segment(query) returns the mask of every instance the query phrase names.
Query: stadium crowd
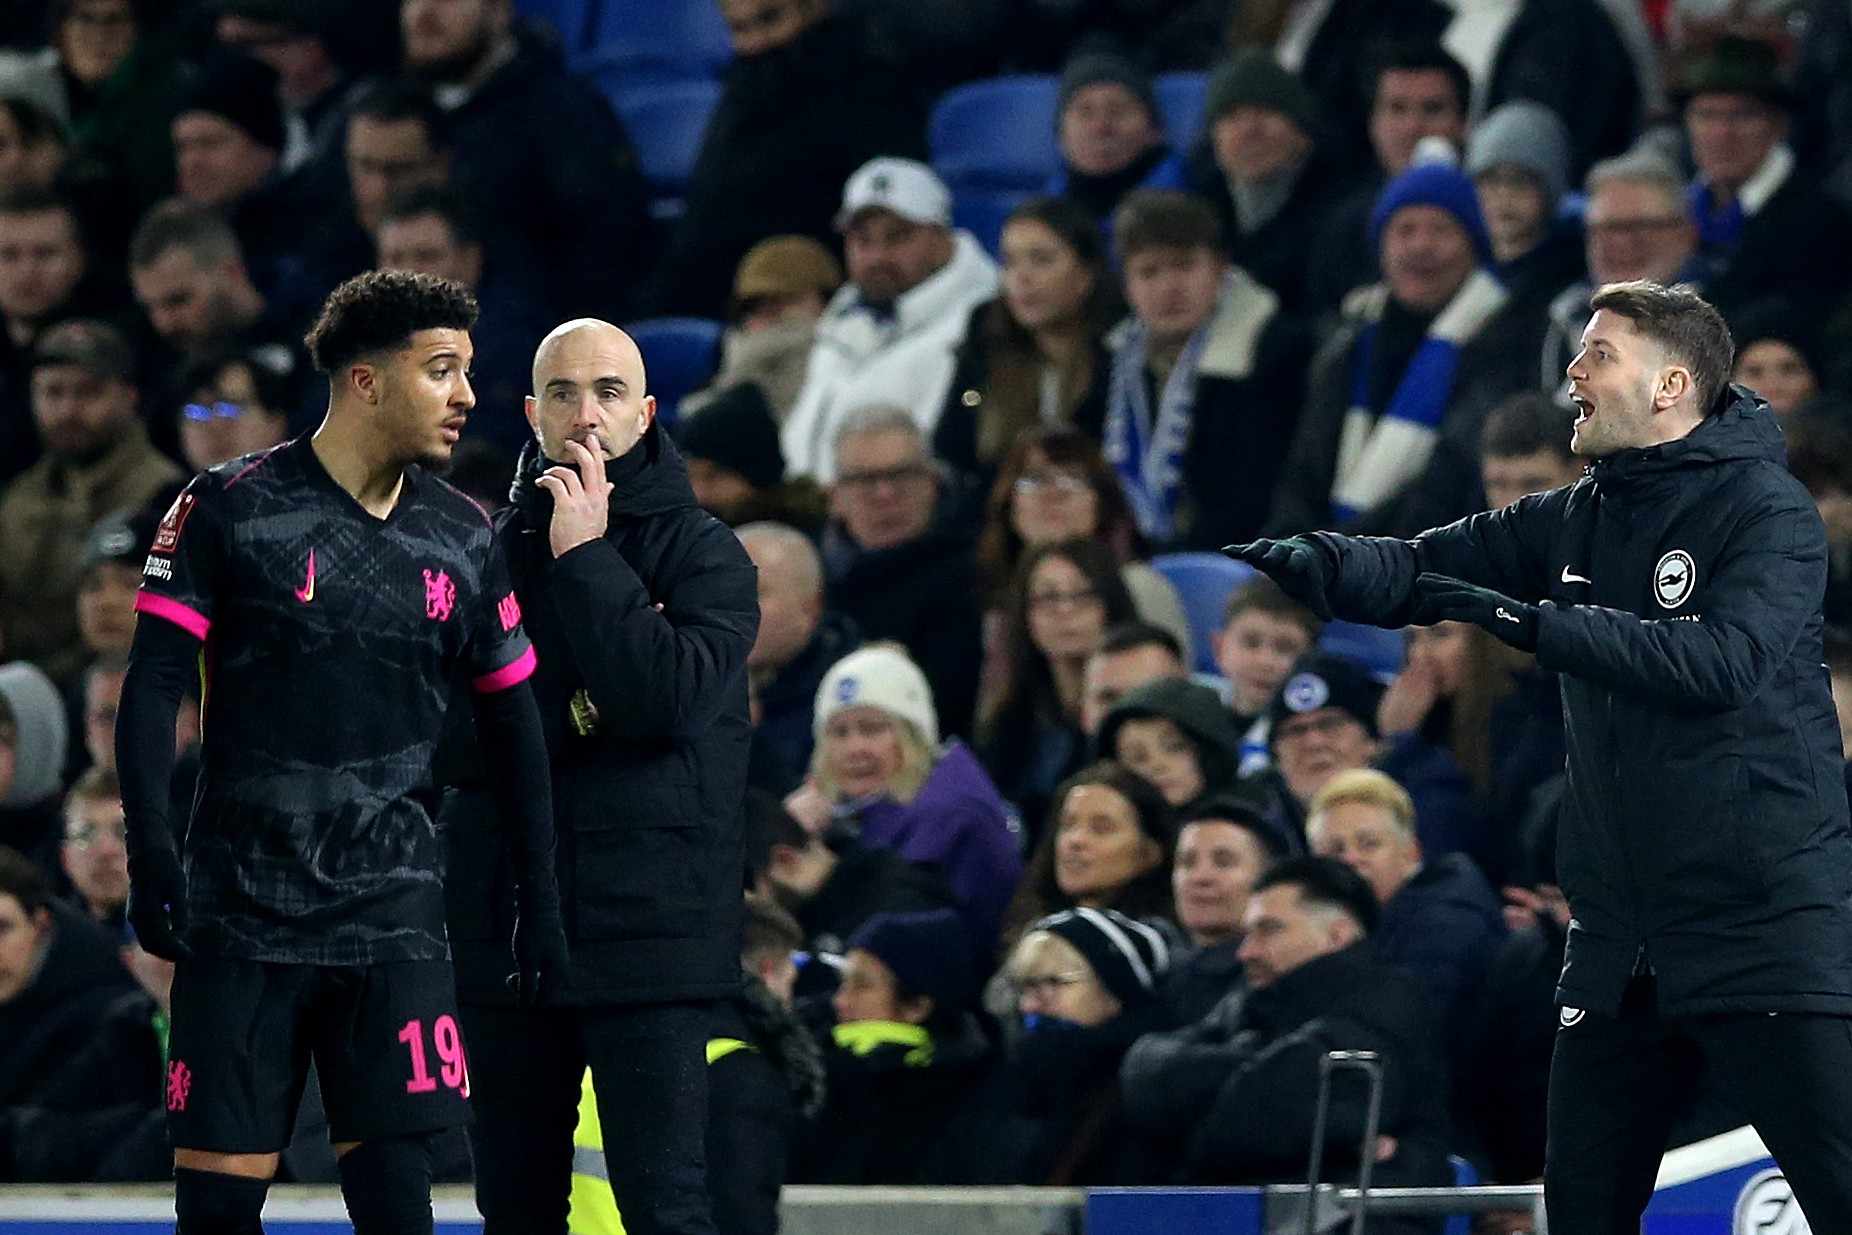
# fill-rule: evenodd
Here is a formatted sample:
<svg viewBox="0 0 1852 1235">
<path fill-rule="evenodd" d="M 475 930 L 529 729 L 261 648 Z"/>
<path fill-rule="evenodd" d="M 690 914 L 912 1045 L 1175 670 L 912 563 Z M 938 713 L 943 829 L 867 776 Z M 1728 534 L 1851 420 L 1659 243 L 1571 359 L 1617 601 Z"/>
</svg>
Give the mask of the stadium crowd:
<svg viewBox="0 0 1852 1235">
<path fill-rule="evenodd" d="M 1852 5 L 1831 0 L 710 0 L 733 43 L 686 185 L 651 183 L 604 78 L 547 18 L 575 6 L 483 0 L 16 0 L 0 10 L 0 1182 L 166 1179 L 162 1067 L 171 966 L 139 950 L 123 925 L 127 875 L 113 733 L 144 557 L 185 476 L 315 429 L 327 397 L 300 340 L 322 297 L 348 276 L 381 265 L 452 277 L 479 297 L 473 412 L 450 478 L 488 508 L 507 503 L 535 344 L 561 320 L 706 317 L 725 327 L 694 391 L 664 413 L 702 506 L 734 529 L 758 570 L 742 972 L 713 1063 L 709 1164 L 722 1231 L 767 1231 L 779 1183 L 1244 1183 L 1303 1179 L 1320 1054 L 1376 1049 L 1389 1067 L 1381 1129 L 1369 1147 L 1354 1103 L 1334 1109 L 1329 1170 L 1341 1177 L 1369 1152 L 1380 1183 L 1447 1184 L 1462 1159 L 1486 1180 L 1536 1180 L 1567 911 L 1552 869 L 1564 750 L 1556 682 L 1477 627 L 1452 622 L 1372 643 L 1228 562 L 1210 611 L 1164 556 L 1319 528 L 1403 536 L 1577 480 L 1564 385 L 1596 288 L 1628 279 L 1691 283 L 1727 315 L 1738 381 L 1768 401 L 1829 531 L 1828 658 L 1844 733 L 1852 733 Z M 960 182 L 928 124 L 946 90 L 1004 74 L 1055 74 L 1051 179 L 1034 194 Z M 1157 81 L 1202 72 L 1197 131 L 1170 132 Z M 309 1109 L 285 1165 L 293 1179 L 333 1178 Z M 194 705 L 177 726 L 176 817 L 190 799 L 201 725 Z M 1734 1126 L 1725 1104 L 1689 1111 L 1685 1136 Z"/>
</svg>

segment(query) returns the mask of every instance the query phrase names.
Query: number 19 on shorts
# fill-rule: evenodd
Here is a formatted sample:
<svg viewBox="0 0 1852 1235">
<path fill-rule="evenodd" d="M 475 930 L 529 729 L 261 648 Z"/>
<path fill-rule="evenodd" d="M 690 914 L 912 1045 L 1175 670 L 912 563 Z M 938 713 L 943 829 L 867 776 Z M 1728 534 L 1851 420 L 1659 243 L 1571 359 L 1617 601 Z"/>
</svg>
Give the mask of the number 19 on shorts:
<svg viewBox="0 0 1852 1235">
<path fill-rule="evenodd" d="M 446 1014 L 437 1018 L 432 1027 L 431 1040 L 440 1064 L 438 1076 L 432 1076 L 429 1070 L 424 1023 L 420 1018 L 408 1021 L 398 1034 L 398 1041 L 406 1046 L 409 1052 L 409 1078 L 406 1082 L 406 1092 L 413 1094 L 436 1091 L 440 1078 L 445 1086 L 459 1091 L 463 1098 L 470 1096 L 469 1079 L 460 1031 L 454 1018 Z"/>
</svg>

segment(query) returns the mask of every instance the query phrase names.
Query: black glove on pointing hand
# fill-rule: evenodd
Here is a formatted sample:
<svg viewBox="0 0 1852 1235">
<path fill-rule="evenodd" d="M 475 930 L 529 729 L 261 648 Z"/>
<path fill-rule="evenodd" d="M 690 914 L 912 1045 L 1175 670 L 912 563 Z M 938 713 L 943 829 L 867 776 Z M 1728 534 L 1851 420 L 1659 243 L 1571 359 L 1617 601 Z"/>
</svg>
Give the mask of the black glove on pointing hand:
<svg viewBox="0 0 1852 1235">
<path fill-rule="evenodd" d="M 1326 590 L 1336 578 L 1336 563 L 1330 552 L 1310 537 L 1298 536 L 1283 540 L 1260 539 L 1246 544 L 1226 546 L 1222 551 L 1224 555 L 1248 563 L 1275 580 L 1287 596 L 1310 609 L 1322 621 L 1330 621 L 1333 617 Z"/>
<path fill-rule="evenodd" d="M 1416 611 L 1418 624 L 1431 624 L 1447 620 L 1471 623 L 1485 629 L 1507 645 L 1524 652 L 1535 653 L 1538 644 L 1540 611 L 1537 606 L 1518 602 L 1497 592 L 1440 574 L 1422 573 L 1416 581 Z"/>
<path fill-rule="evenodd" d="M 130 886 L 125 916 L 141 947 L 151 955 L 171 961 L 177 961 L 192 953 L 183 937 L 186 926 L 186 883 L 183 868 L 176 854 L 169 848 L 155 848 L 137 854 L 129 860 Z"/>
</svg>

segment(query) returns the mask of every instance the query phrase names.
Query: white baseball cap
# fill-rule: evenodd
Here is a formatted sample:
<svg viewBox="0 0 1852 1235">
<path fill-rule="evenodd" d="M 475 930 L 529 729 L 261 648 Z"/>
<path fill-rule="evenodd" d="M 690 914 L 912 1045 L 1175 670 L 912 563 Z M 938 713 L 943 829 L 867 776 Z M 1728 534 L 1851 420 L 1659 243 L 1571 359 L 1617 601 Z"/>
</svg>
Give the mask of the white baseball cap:
<svg viewBox="0 0 1852 1235">
<path fill-rule="evenodd" d="M 914 160 L 883 156 L 871 160 L 855 171 L 845 185 L 841 207 L 835 219 L 835 227 L 843 230 L 862 212 L 872 209 L 885 209 L 918 224 L 950 226 L 952 195 L 939 177 L 925 164 Z"/>
</svg>

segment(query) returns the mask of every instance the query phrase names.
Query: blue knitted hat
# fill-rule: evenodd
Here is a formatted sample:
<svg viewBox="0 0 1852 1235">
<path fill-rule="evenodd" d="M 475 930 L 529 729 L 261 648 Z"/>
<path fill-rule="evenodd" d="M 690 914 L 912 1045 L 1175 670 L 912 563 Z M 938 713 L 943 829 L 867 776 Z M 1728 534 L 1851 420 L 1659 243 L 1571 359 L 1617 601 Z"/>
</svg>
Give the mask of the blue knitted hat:
<svg viewBox="0 0 1852 1235">
<path fill-rule="evenodd" d="M 1414 205 L 1426 205 L 1439 208 L 1452 215 L 1466 232 L 1480 263 L 1489 264 L 1492 260 L 1491 242 L 1482 215 L 1473 183 L 1456 165 L 1438 162 L 1416 162 L 1386 186 L 1377 199 L 1370 216 L 1369 225 L 1373 247 L 1380 253 L 1383 232 L 1392 216 L 1400 209 Z"/>
</svg>

